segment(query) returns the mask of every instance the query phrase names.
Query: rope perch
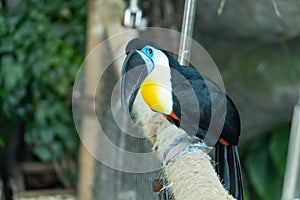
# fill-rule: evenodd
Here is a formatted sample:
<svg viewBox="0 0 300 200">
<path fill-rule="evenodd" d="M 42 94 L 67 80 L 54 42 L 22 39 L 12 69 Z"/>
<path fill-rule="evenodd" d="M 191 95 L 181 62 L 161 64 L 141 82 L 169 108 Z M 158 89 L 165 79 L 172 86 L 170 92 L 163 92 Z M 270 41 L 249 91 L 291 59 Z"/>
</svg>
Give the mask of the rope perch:
<svg viewBox="0 0 300 200">
<path fill-rule="evenodd" d="M 177 157 L 168 163 L 164 162 L 164 169 L 167 180 L 169 184 L 169 187 L 176 200 L 193 200 L 206 199 L 204 200 L 213 199 L 211 200 L 220 199 L 232 200 L 234 199 L 222 185 L 207 155 L 202 148 L 195 148 Z M 142 98 L 138 93 L 133 108 L 138 120 L 142 123 L 145 136 L 154 144 L 153 149 L 156 152 L 159 159 L 164 158 L 169 156 L 164 155 L 166 151 L 175 140 L 181 137 L 185 134 L 185 132 L 168 122 L 161 114 L 151 111 L 142 99 Z M 179 143 L 172 149 L 168 150 L 167 154 L 172 154 L 173 149 L 177 153 L 183 150 L 191 144 L 184 141 Z M 165 161 L 169 159 L 164 159 Z"/>
</svg>

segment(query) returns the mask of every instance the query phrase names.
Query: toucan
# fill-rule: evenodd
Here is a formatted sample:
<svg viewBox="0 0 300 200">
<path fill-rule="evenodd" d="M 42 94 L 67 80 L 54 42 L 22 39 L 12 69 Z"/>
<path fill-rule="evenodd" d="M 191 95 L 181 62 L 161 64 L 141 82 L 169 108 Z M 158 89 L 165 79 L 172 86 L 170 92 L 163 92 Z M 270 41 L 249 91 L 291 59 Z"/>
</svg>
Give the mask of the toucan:
<svg viewBox="0 0 300 200">
<path fill-rule="evenodd" d="M 216 171 L 224 186 L 235 199 L 243 200 L 243 188 L 241 167 L 238 152 L 237 145 L 239 140 L 241 124 L 239 114 L 237 109 L 230 97 L 215 83 L 193 67 L 180 65 L 178 61 L 174 58 L 172 54 L 155 43 L 146 39 L 136 38 L 128 42 L 125 50 L 127 55 L 123 63 L 121 74 L 121 100 L 123 109 L 126 114 L 131 115 L 133 105 L 138 92 L 139 92 L 148 106 L 154 111 L 162 114 L 173 124 L 182 129 L 189 135 L 194 136 L 207 143 L 208 146 L 214 146 L 216 154 Z M 208 140 L 204 140 L 208 136 L 216 139 Z"/>
</svg>

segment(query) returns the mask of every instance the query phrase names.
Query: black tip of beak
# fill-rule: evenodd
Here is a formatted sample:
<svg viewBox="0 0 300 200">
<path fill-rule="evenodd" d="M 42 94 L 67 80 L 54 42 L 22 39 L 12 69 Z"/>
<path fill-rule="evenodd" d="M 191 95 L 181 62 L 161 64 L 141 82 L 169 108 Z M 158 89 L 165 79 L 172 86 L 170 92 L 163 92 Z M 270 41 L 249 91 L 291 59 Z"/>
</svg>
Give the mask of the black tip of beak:
<svg viewBox="0 0 300 200">
<path fill-rule="evenodd" d="M 142 83 L 148 74 L 145 60 L 143 58 L 136 50 L 131 50 L 128 54 L 124 61 L 122 68 L 121 75 L 121 99 L 123 111 L 127 114 L 131 113 L 130 112 L 137 93 Z"/>
</svg>

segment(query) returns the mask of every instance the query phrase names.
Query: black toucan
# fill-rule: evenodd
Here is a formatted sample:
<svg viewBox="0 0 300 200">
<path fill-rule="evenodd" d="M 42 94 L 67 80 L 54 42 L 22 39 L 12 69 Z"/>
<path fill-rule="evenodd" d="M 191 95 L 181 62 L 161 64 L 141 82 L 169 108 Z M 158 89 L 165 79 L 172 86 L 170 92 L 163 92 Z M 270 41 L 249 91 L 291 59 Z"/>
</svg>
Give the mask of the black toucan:
<svg viewBox="0 0 300 200">
<path fill-rule="evenodd" d="M 225 187 L 235 198 L 239 200 L 243 199 L 243 190 L 241 169 L 237 146 L 240 133 L 240 118 L 237 110 L 233 102 L 219 86 L 192 67 L 182 66 L 170 53 L 151 41 L 137 38 L 130 41 L 126 47 L 126 52 L 127 56 L 124 61 L 121 73 L 121 96 L 122 106 L 125 113 L 130 114 L 132 105 L 139 91 L 145 102 L 153 111 L 161 113 L 172 123 L 185 131 L 187 134 L 195 136 L 206 142 L 208 146 L 215 146 L 216 150 L 216 170 Z M 210 145 L 210 140 L 205 140 L 206 136 L 211 136 L 216 139 Z"/>
</svg>

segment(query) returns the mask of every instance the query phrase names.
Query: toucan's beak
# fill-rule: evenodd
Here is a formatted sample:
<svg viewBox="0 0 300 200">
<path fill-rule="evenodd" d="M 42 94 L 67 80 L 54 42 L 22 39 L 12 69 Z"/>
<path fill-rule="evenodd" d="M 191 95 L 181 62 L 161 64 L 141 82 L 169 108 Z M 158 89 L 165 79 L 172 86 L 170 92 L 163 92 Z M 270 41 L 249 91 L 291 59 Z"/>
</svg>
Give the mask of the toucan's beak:
<svg viewBox="0 0 300 200">
<path fill-rule="evenodd" d="M 141 85 L 149 73 L 149 69 L 153 69 L 153 62 L 142 52 L 138 50 L 131 50 L 126 57 L 122 66 L 121 77 L 121 99 L 123 111 L 127 114 L 129 114 L 138 91 Z"/>
</svg>

